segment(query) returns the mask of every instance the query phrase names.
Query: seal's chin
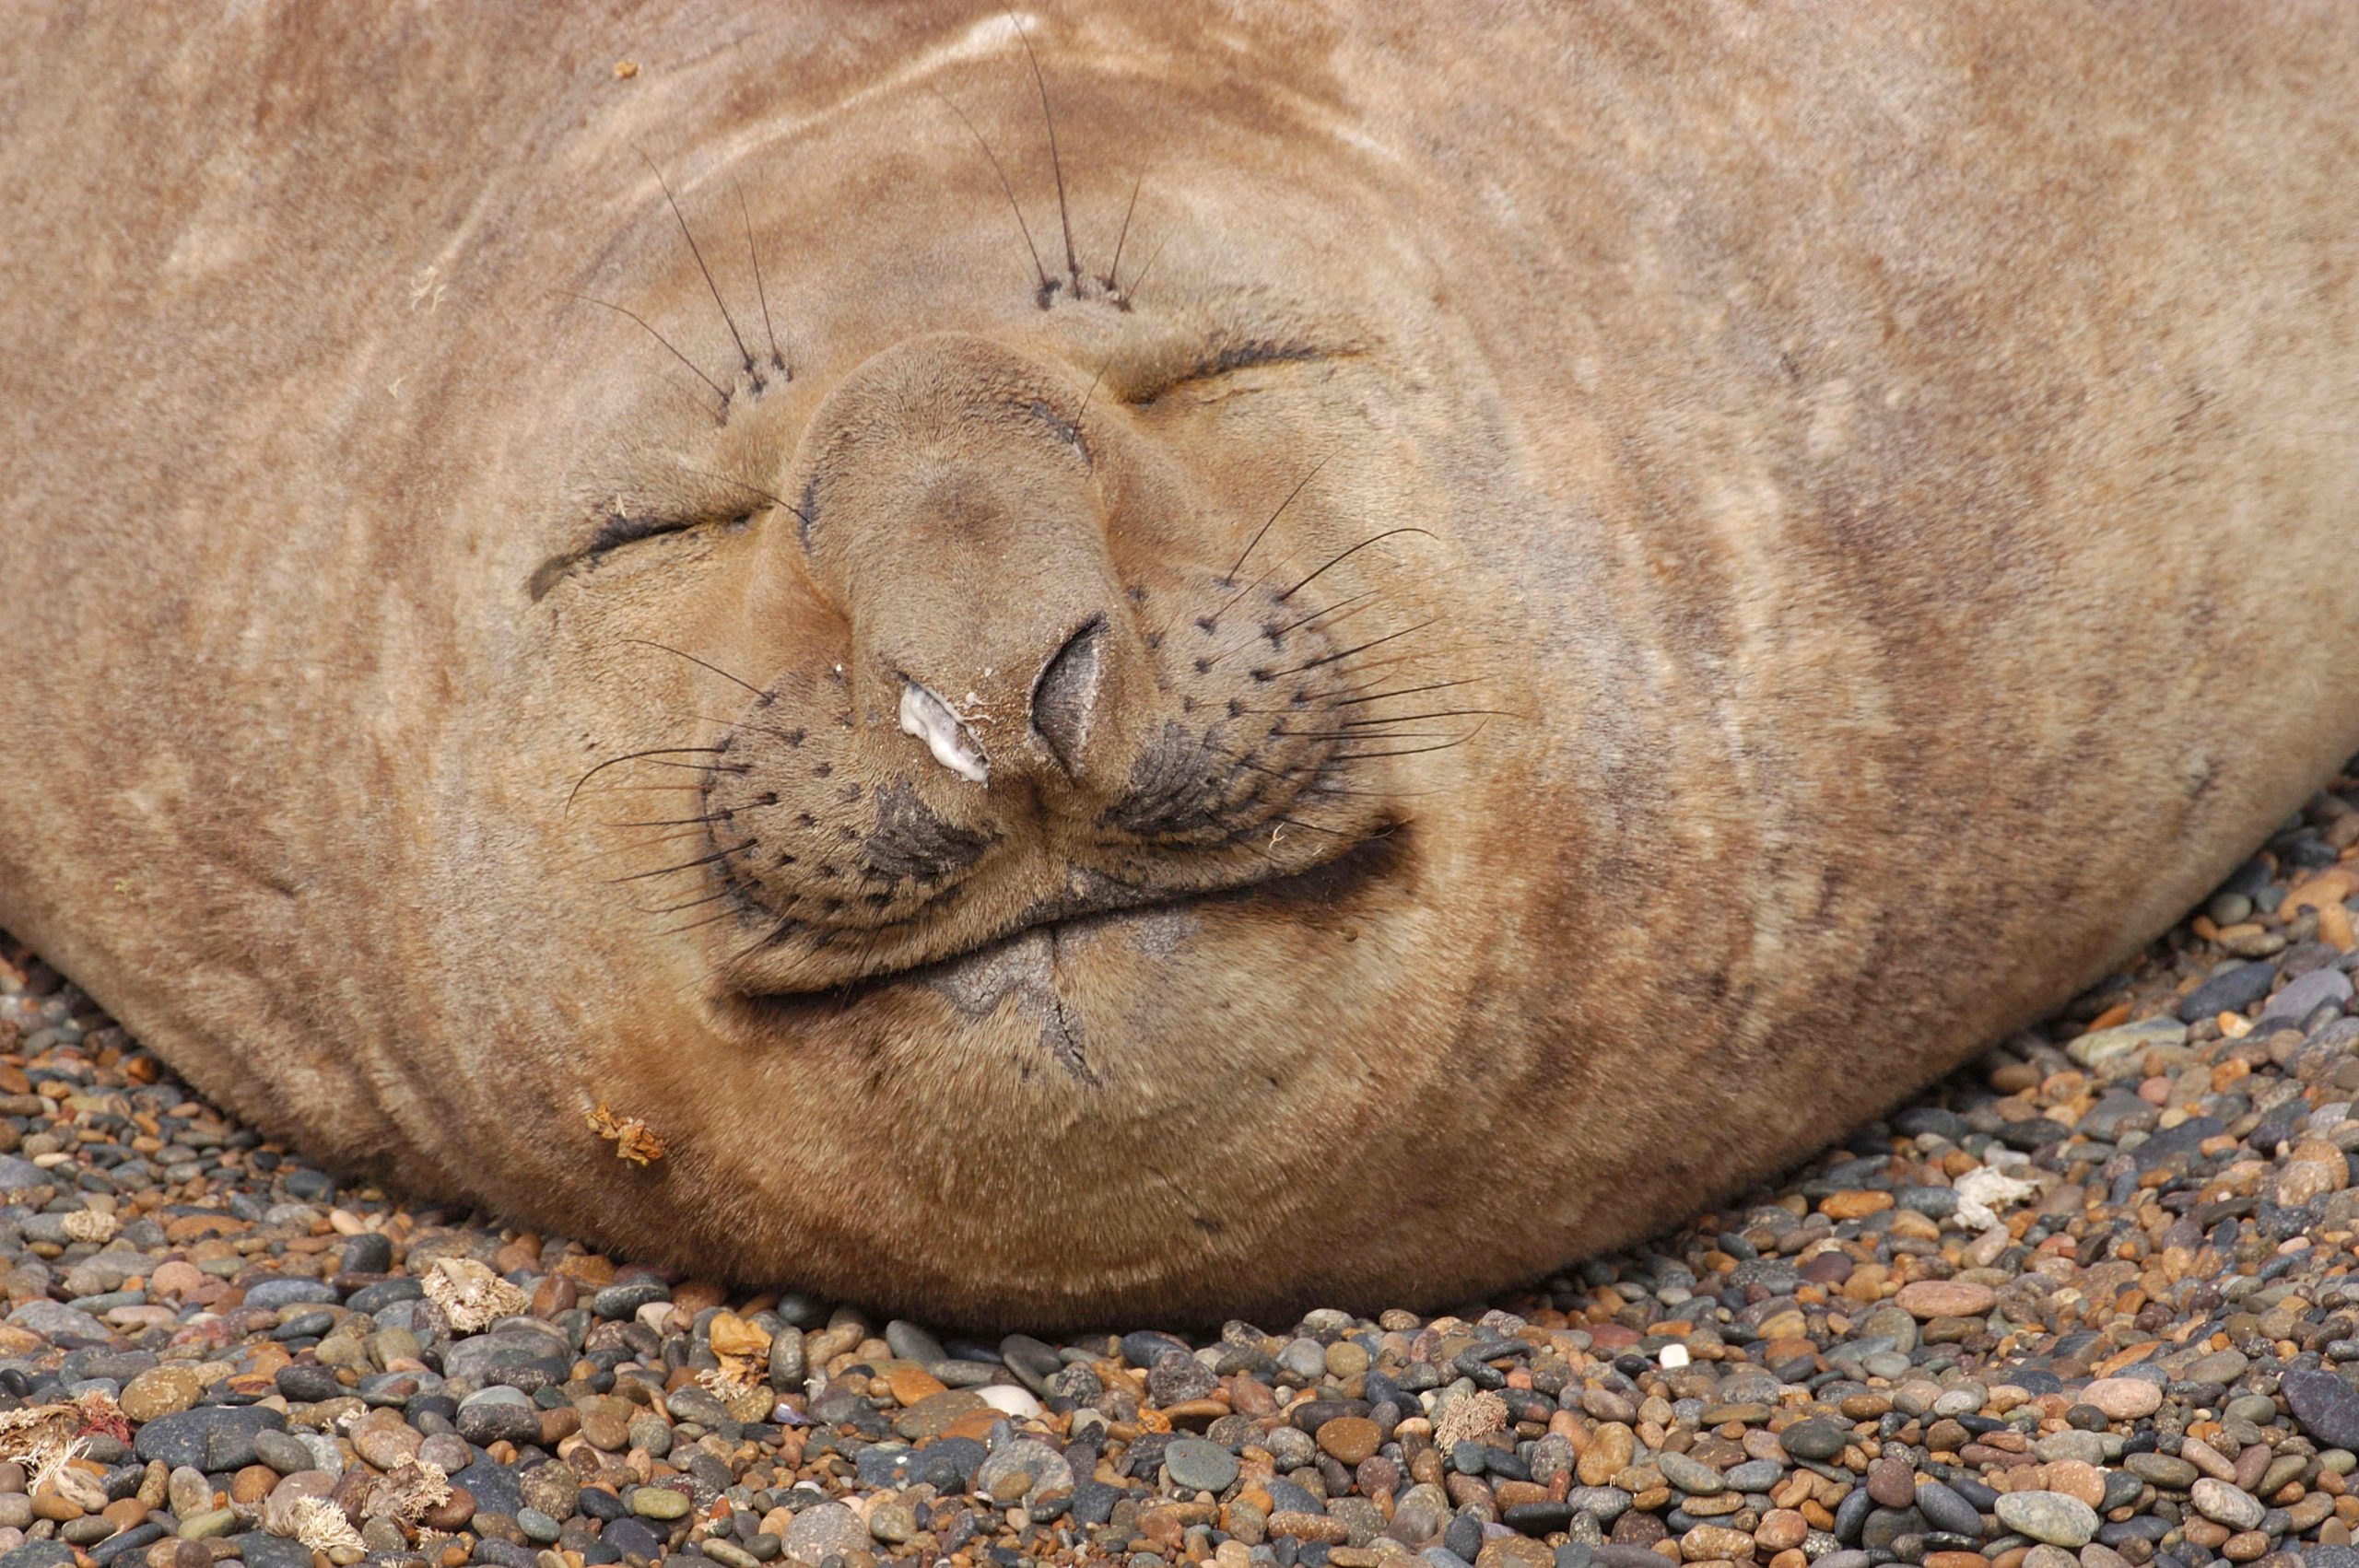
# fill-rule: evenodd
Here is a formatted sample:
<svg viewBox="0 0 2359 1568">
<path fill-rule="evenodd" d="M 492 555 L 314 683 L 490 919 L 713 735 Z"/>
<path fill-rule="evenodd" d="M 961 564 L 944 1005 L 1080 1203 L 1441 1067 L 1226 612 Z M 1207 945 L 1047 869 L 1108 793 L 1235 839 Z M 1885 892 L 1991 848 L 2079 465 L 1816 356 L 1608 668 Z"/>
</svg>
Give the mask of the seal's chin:
<svg viewBox="0 0 2359 1568">
<path fill-rule="evenodd" d="M 726 1000 L 759 1014 L 785 1020 L 856 1007 L 865 1000 L 898 986 L 924 987 L 950 1000 L 964 1012 L 985 1012 L 1009 991 L 1052 987 L 1059 958 L 1109 938 L 1126 939 L 1133 951 L 1168 952 L 1207 916 L 1220 910 L 1252 910 L 1291 919 L 1334 907 L 1347 895 L 1382 881 L 1399 866 L 1406 850 L 1406 825 L 1389 825 L 1309 870 L 1251 879 L 1218 888 L 1094 899 L 1086 897 L 1036 907 L 1011 926 L 967 945 L 933 951 L 916 962 L 878 961 L 851 977 L 819 985 L 766 985 L 753 978 L 732 987 Z"/>
</svg>

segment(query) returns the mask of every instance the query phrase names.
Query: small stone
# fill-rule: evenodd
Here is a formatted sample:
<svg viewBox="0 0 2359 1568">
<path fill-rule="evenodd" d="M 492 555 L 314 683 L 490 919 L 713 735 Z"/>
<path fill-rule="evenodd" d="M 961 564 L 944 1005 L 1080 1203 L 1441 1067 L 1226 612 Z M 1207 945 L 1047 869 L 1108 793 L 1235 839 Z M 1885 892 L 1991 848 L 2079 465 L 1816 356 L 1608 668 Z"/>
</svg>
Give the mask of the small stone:
<svg viewBox="0 0 2359 1568">
<path fill-rule="evenodd" d="M 1907 1508 L 1914 1503 L 1917 1490 L 1913 1467 L 1905 1460 L 1888 1455 L 1871 1466 L 1866 1481 L 1867 1490 L 1875 1502 L 1887 1508 Z"/>
<path fill-rule="evenodd" d="M 2153 1414 L 2160 1406 L 2164 1393 L 2160 1385 L 2143 1378 L 2108 1377 L 2093 1381 L 2080 1393 L 2082 1400 L 2101 1411 L 2111 1421 L 2135 1420 Z"/>
<path fill-rule="evenodd" d="M 252 1436 L 260 1430 L 286 1431 L 286 1416 L 264 1406 L 198 1406 L 149 1422 L 137 1432 L 135 1447 L 139 1457 L 176 1467 L 186 1466 L 204 1471 L 232 1471 L 257 1461 Z"/>
<path fill-rule="evenodd" d="M 1901 1288 L 1894 1299 L 1896 1305 L 1920 1321 L 1942 1317 L 1972 1318 L 1986 1316 L 1996 1303 L 1996 1293 L 1991 1287 L 1976 1282 L 1954 1280 L 1928 1280 L 1914 1281 Z"/>
<path fill-rule="evenodd" d="M 2093 1539 L 2100 1523 L 2095 1510 L 2080 1500 L 2053 1492 L 2028 1491 L 2001 1494 L 1995 1505 L 1999 1518 L 2010 1528 L 2035 1540 L 2075 1550 Z"/>
<path fill-rule="evenodd" d="M 1318 1446 L 1347 1468 L 1355 1468 L 1375 1453 L 1382 1439 L 1381 1431 L 1375 1422 L 1365 1418 L 1345 1416 L 1331 1419 L 1319 1427 L 1316 1436 Z"/>
<path fill-rule="evenodd" d="M 1186 1492 L 1207 1492 L 1217 1495 L 1225 1491 L 1238 1479 L 1238 1462 L 1225 1447 L 1199 1438 L 1184 1437 L 1173 1441 L 1164 1453 L 1164 1464 L 1173 1486 Z"/>
<path fill-rule="evenodd" d="M 675 1520 L 685 1516 L 690 1510 L 691 1501 L 686 1493 L 664 1486 L 641 1485 L 633 1492 L 630 1506 L 632 1512 L 641 1517 L 662 1521 Z"/>
<path fill-rule="evenodd" d="M 1980 1537 L 1985 1529 L 1978 1511 L 1954 1489 L 1939 1480 L 1927 1480 L 1918 1485 L 1915 1493 L 1916 1506 L 1934 1528 L 1967 1537 Z"/>
<path fill-rule="evenodd" d="M 794 1515 L 782 1538 L 783 1554 L 803 1563 L 819 1563 L 830 1557 L 842 1557 L 856 1550 L 865 1551 L 871 1536 L 860 1515 L 845 1504 L 831 1502 L 806 1508 Z"/>
<path fill-rule="evenodd" d="M 155 1366 L 135 1376 L 123 1388 L 118 1402 L 126 1419 L 143 1424 L 187 1410 L 194 1406 L 204 1389 L 199 1380 L 185 1365 Z"/>
<path fill-rule="evenodd" d="M 1727 1490 L 1721 1472 L 1684 1454 L 1666 1451 L 1658 1455 L 1654 1462 L 1665 1480 L 1684 1492 L 1693 1495 L 1714 1494 Z"/>
<path fill-rule="evenodd" d="M 2207 1476 L 2195 1480 L 2190 1490 L 2190 1499 L 2197 1510 L 2205 1516 L 2234 1530 L 2248 1530 L 2257 1527 L 2265 1514 L 2265 1507 L 2257 1498 L 2228 1482 Z"/>
<path fill-rule="evenodd" d="M 1829 1421 L 1809 1420 L 1790 1426 L 1781 1435 L 1781 1442 L 1787 1452 L 1796 1458 L 1822 1462 L 1835 1459 L 1850 1441 L 1850 1429 Z"/>
<path fill-rule="evenodd" d="M 2141 1479 L 2161 1489 L 2183 1491 L 2190 1487 L 2201 1472 L 2193 1464 L 2180 1457 L 2155 1453 L 2127 1455 L 2122 1461 L 2124 1468 Z"/>
<path fill-rule="evenodd" d="M 2226 1012 L 2242 1012 L 2266 995 L 2276 976 L 2276 967 L 2269 963 L 2257 962 L 2236 965 L 2204 981 L 2180 1001 L 2176 1012 L 2180 1020 L 2190 1024 Z"/>
<path fill-rule="evenodd" d="M 973 1391 L 985 1405 L 1006 1415 L 1012 1420 L 1019 1422 L 1036 1419 L 1043 1413 L 1043 1408 L 1038 1398 L 1023 1387 L 1003 1384 L 988 1385 Z"/>
<path fill-rule="evenodd" d="M 2155 1018 L 2084 1034 L 2065 1045 L 2066 1055 L 2081 1067 L 2093 1068 L 2117 1057 L 2143 1052 L 2157 1046 L 2177 1047 L 2186 1042 L 2188 1026 L 2175 1018 Z"/>
</svg>

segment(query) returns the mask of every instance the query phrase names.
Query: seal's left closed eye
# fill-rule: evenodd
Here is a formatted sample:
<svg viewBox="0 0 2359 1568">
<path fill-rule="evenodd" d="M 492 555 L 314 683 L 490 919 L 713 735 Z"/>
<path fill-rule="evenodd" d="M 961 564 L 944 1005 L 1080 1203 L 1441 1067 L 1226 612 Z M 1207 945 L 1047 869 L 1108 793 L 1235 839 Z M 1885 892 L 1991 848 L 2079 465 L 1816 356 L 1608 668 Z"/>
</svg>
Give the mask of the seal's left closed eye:
<svg viewBox="0 0 2359 1568">
<path fill-rule="evenodd" d="M 552 556 L 534 571 L 528 582 L 529 597 L 536 603 L 560 579 L 577 568 L 593 566 L 613 552 L 646 541 L 716 526 L 734 530 L 747 525 L 762 508 L 738 509 L 722 514 L 688 509 L 636 513 L 618 508 L 608 509 L 586 544 Z"/>
</svg>

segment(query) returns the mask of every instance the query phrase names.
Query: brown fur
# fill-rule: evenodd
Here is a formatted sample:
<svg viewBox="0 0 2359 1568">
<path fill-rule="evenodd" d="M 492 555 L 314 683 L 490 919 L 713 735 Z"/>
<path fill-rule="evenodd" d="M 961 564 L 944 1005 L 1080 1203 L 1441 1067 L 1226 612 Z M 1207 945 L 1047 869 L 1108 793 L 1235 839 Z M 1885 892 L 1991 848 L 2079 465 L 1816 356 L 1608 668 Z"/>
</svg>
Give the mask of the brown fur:
<svg viewBox="0 0 2359 1568">
<path fill-rule="evenodd" d="M 1995 4 L 1180 7 L 1119 2 L 1026 15 L 1055 113 L 1066 214 L 1021 44 L 993 6 L 308 7 L 226 20 L 172 6 L 18 18 L 0 63 L 0 154 L 13 220 L 1 257 L 0 922 L 33 942 L 208 1093 L 323 1156 L 687 1265 L 952 1317 L 1027 1322 L 1448 1297 L 1526 1277 L 1785 1162 L 2059 1000 L 2168 922 L 2359 743 L 2359 37 L 2333 4 L 2137 8 Z M 938 766 L 898 719 L 911 681 L 957 709 L 992 769 L 987 788 Z M 586 1124 L 598 1106 L 645 1122 L 667 1153 L 636 1168 Z M 664 170 L 702 256 L 688 248 L 638 143 Z"/>
</svg>

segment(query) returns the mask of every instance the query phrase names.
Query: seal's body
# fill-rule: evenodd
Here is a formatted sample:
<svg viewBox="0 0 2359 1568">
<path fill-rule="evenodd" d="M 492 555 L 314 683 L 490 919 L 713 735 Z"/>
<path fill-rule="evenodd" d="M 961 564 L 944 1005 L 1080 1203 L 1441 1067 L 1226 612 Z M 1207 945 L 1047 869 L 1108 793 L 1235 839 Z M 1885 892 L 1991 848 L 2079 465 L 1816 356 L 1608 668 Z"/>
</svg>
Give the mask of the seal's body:
<svg viewBox="0 0 2359 1568">
<path fill-rule="evenodd" d="M 1203 18 L 1128 2 L 1062 8 L 810 6 L 786 18 L 318 7 L 299 18 L 117 12 L 24 26 L 0 66 L 0 162 L 14 199 L 1 290 L 0 915 L 210 1094 L 322 1155 L 682 1264 L 971 1320 L 1440 1299 L 1527 1277 L 1778 1165 L 2070 995 L 2196 899 L 2359 743 L 2358 38 L 2329 6 L 2131 14 L 2096 6 L 1442 7 L 1419 23 L 1354 6 Z"/>
</svg>

